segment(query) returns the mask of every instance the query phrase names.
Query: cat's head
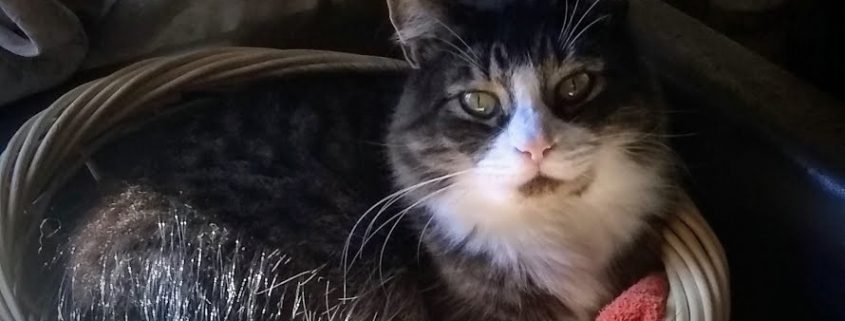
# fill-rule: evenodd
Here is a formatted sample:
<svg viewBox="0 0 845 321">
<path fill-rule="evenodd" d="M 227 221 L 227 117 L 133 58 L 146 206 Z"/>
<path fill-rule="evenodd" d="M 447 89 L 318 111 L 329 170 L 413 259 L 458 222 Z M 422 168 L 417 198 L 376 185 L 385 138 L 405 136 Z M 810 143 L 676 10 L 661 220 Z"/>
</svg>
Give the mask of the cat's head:
<svg viewBox="0 0 845 321">
<path fill-rule="evenodd" d="M 400 186 L 416 190 L 412 198 L 431 208 L 433 212 L 466 233 L 498 224 L 504 226 L 527 219 L 538 221 L 529 211 L 563 212 L 566 206 L 582 207 L 601 202 L 617 202 L 635 211 L 639 201 L 649 201 L 647 193 L 661 185 L 667 154 L 661 139 L 662 115 L 651 77 L 646 74 L 627 34 L 625 15 L 627 6 L 620 0 L 389 0 L 391 18 L 407 60 L 415 67 L 393 120 L 389 140 L 391 163 Z"/>
</svg>

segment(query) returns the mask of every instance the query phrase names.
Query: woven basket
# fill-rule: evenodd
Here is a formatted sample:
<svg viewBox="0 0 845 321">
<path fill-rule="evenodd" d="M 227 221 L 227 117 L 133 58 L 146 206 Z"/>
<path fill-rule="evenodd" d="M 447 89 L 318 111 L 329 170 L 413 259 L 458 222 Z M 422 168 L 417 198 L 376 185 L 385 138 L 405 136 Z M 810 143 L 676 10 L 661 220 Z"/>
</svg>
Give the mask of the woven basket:
<svg viewBox="0 0 845 321">
<path fill-rule="evenodd" d="M 149 117 L 175 99 L 182 91 L 295 74 L 346 71 L 375 72 L 402 71 L 407 68 L 403 62 L 387 58 L 324 51 L 247 48 L 221 48 L 146 60 L 124 68 L 108 76 L 77 87 L 60 98 L 45 110 L 33 117 L 19 129 L 0 158 L 0 321 L 30 321 L 40 319 L 40 310 L 23 294 L 25 285 L 15 281 L 22 275 L 22 263 L 50 198 L 100 145 L 121 134 L 127 127 Z M 663 256 L 670 287 L 667 321 L 727 321 L 729 316 L 729 292 L 726 260 L 720 244 L 709 227 L 690 201 L 666 228 Z"/>
</svg>

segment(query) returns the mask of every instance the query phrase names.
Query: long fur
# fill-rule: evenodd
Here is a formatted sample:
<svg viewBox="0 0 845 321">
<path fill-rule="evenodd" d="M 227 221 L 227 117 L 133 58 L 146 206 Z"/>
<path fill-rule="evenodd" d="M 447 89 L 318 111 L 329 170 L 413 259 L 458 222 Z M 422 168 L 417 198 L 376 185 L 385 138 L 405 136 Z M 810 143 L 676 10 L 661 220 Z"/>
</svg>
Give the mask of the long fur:
<svg viewBox="0 0 845 321">
<path fill-rule="evenodd" d="M 292 80 L 234 95 L 213 95 L 205 108 L 186 110 L 99 153 L 96 160 L 102 167 L 104 196 L 87 213 L 66 247 L 64 278 L 57 315 L 62 320 L 397 320 L 492 321 L 591 320 L 600 307 L 637 277 L 659 267 L 656 229 L 673 206 L 672 158 L 663 141 L 662 107 L 659 94 L 626 33 L 623 2 L 612 0 L 552 0 L 500 1 L 390 0 L 390 14 L 406 57 L 418 68 L 406 76 L 370 77 L 350 74 Z M 578 106 L 563 105 L 557 85 L 578 72 L 589 72 L 594 82 Z M 459 101 L 467 92 L 484 92 L 500 102 L 491 117 L 477 117 L 466 110 Z M 535 140 L 548 143 L 542 162 L 530 163 L 524 150 Z"/>
<path fill-rule="evenodd" d="M 422 237 L 461 311 L 441 317 L 449 319 L 587 320 L 617 292 L 622 276 L 609 268 L 629 251 L 640 253 L 638 260 L 654 262 L 654 251 L 645 240 L 671 205 L 673 196 L 669 153 L 662 143 L 662 105 L 624 30 L 624 8 L 609 0 L 508 2 L 467 11 L 473 1 L 445 3 L 427 13 L 435 21 L 419 26 L 414 19 L 396 27 L 399 31 L 415 30 L 416 37 L 400 39 L 422 67 L 409 80 L 419 86 L 408 86 L 398 108 L 388 140 L 390 148 L 394 173 L 400 188 L 453 173 L 457 175 L 408 197 L 408 204 L 432 194 L 424 203 L 426 210 L 419 214 L 429 231 Z M 556 84 L 567 76 L 583 70 L 595 74 L 595 88 L 576 116 L 565 114 L 555 94 Z M 500 110 L 494 118 L 476 119 L 461 111 L 460 92 L 479 90 L 494 94 L 500 101 Z M 526 163 L 520 144 L 543 135 L 552 145 L 539 168 Z M 538 173 L 564 184 L 526 193 Z M 395 1 L 393 13 L 401 17 L 410 4 L 432 1 Z M 531 299 L 545 304 L 529 314 L 519 307 Z M 510 305 L 517 311 L 505 312 L 500 309 Z M 496 295 L 476 295 L 479 291 Z M 421 15 L 416 11 L 403 16 Z"/>
</svg>

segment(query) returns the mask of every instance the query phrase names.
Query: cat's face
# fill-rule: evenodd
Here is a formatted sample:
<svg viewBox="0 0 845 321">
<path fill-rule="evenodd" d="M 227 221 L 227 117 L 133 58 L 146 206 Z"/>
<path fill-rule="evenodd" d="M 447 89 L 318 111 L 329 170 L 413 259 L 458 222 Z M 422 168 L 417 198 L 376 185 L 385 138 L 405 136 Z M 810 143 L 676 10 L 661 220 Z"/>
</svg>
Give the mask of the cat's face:
<svg viewBox="0 0 845 321">
<path fill-rule="evenodd" d="M 451 214 L 464 216 L 464 223 L 477 227 L 480 221 L 510 221 L 514 218 L 499 218 L 483 209 L 484 203 L 513 212 L 531 208 L 547 208 L 548 203 L 576 202 L 593 188 L 613 190 L 613 186 L 595 186 L 602 172 L 619 171 L 615 180 L 632 180 L 630 187 L 622 183 L 617 189 L 637 188 L 639 181 L 659 180 L 665 150 L 659 137 L 661 121 L 659 104 L 653 101 L 652 80 L 642 73 L 625 31 L 620 1 L 610 0 L 486 0 L 394 0 L 390 2 L 392 19 L 407 58 L 416 67 L 394 118 L 389 139 L 394 170 L 401 185 L 408 187 L 423 183 L 417 198 L 430 197 L 422 202 L 440 201 L 434 206 Z M 443 201 L 444 195 L 451 195 L 457 203 Z M 479 206 L 464 205 L 474 199 Z M 506 216 L 525 213 L 502 213 Z"/>
</svg>

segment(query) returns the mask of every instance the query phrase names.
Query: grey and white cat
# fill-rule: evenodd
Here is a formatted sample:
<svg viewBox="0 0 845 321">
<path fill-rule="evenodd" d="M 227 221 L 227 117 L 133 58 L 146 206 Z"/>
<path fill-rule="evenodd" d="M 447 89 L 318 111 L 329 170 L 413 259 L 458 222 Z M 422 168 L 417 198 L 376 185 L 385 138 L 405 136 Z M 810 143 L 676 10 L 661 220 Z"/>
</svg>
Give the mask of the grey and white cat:
<svg viewBox="0 0 845 321">
<path fill-rule="evenodd" d="M 389 0 L 390 13 L 400 45 L 413 68 L 399 97 L 394 78 L 363 81 L 352 75 L 346 80 L 315 79 L 286 84 L 286 91 L 232 100 L 223 105 L 266 105 L 261 114 L 247 112 L 253 108 L 218 108 L 204 116 L 191 113 L 163 125 L 158 139 L 164 152 L 119 176 L 124 183 L 96 207 L 71 240 L 60 315 L 70 320 L 470 320 L 592 320 L 599 309 L 635 279 L 659 268 L 655 232 L 675 202 L 670 153 L 663 140 L 663 113 L 655 81 L 641 63 L 626 29 L 624 0 Z M 333 88 L 334 98 L 313 88 Z"/>
</svg>

